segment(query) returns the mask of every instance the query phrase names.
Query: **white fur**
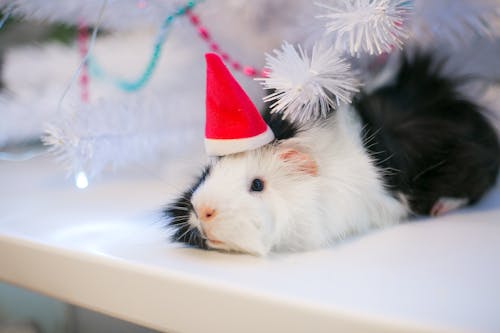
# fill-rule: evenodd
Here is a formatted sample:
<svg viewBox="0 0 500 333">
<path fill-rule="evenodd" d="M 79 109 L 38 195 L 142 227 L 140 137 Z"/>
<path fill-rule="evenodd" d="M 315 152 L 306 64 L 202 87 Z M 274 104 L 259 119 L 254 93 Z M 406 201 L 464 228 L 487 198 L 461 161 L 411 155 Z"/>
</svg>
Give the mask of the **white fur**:
<svg viewBox="0 0 500 333">
<path fill-rule="evenodd" d="M 388 193 L 383 184 L 379 173 L 363 148 L 359 122 L 350 108 L 342 106 L 336 114 L 321 124 L 310 124 L 296 137 L 252 151 L 229 156 L 214 162 L 210 174 L 204 183 L 194 192 L 192 200 L 195 209 L 205 205 L 217 210 L 216 218 L 204 224 L 211 236 L 224 243 L 208 242 L 209 247 L 264 255 L 271 251 L 295 251 L 315 249 L 331 244 L 349 235 L 365 232 L 370 229 L 398 223 L 407 213 L 405 207 Z M 309 174 L 299 169 L 295 161 L 284 161 L 279 152 L 294 149 L 307 154 L 315 161 L 318 167 L 317 175 Z M 250 186 L 253 178 L 262 178 L 265 182 L 265 189 L 261 192 L 250 192 Z M 201 223 L 193 213 L 190 224 L 201 229 Z"/>
</svg>

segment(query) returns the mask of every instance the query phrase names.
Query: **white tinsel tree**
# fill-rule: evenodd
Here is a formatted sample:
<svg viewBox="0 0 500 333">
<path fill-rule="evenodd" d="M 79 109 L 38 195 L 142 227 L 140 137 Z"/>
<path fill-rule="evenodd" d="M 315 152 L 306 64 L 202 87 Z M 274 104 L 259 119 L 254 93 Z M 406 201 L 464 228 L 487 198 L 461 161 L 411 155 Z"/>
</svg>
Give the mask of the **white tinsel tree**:
<svg viewBox="0 0 500 333">
<path fill-rule="evenodd" d="M 468 44 L 474 39 L 483 37 L 492 38 L 496 36 L 500 36 L 500 1 L 496 0 L 480 0 L 476 1 L 464 0 L 442 0 L 438 1 L 416 1 L 414 19 L 412 24 L 411 31 L 413 38 L 418 44 L 423 45 L 428 44 L 433 42 L 449 44 L 458 49 L 463 46 Z"/>
<path fill-rule="evenodd" d="M 201 139 L 201 135 L 175 118 L 174 109 L 184 109 L 181 101 L 169 112 L 165 112 L 164 107 L 152 98 L 144 99 L 144 95 L 127 98 L 126 103 L 118 103 L 112 100 L 102 100 L 92 105 L 81 105 L 64 114 L 56 120 L 47 125 L 44 141 L 58 157 L 61 162 L 73 173 L 83 172 L 91 177 L 100 173 L 107 167 L 116 168 L 153 159 L 158 159 L 160 153 L 168 152 L 170 156 L 175 156 L 182 152 L 185 145 L 193 144 L 195 138 Z M 166 130 L 165 124 L 175 123 L 177 127 Z"/>
<path fill-rule="evenodd" d="M 374 57 L 404 47 L 407 43 L 424 45 L 428 48 L 440 48 L 446 43 L 458 47 L 466 45 L 475 37 L 499 36 L 500 8 L 498 0 L 412 0 L 356 0 L 280 1 L 205 0 L 201 5 L 197 2 L 193 11 L 208 19 L 207 27 L 214 32 L 214 37 L 233 57 L 258 66 L 264 63 L 264 52 L 276 48 L 285 37 L 296 45 L 286 44 L 267 56 L 267 66 L 271 74 L 261 82 L 264 87 L 275 91 L 265 99 L 271 102 L 274 111 L 293 120 L 304 121 L 324 116 L 327 109 L 336 108 L 338 103 L 348 103 L 363 81 L 351 68 L 351 56 L 370 62 Z M 0 92 L 0 113 L 4 112 L 0 126 L 0 144 L 14 142 L 20 137 L 41 133 L 43 122 L 51 120 L 45 141 L 61 156 L 72 173 L 83 171 L 96 175 L 107 166 L 118 166 L 160 155 L 164 151 L 173 156 L 167 146 L 174 141 L 187 146 L 193 132 L 201 129 L 204 97 L 202 53 L 209 49 L 196 35 L 186 17 L 177 18 L 164 45 L 166 49 L 150 82 L 139 95 L 126 96 L 104 81 L 92 80 L 91 85 L 92 97 L 88 106 L 78 102 L 77 84 L 72 83 L 69 95 L 62 101 L 61 115 L 56 106 L 77 67 L 78 53 L 75 47 L 61 50 L 50 56 L 46 50 L 54 49 L 53 44 L 42 46 L 42 51 L 20 49 L 7 53 L 4 74 L 7 88 Z M 34 0 L 11 0 L 0 2 L 3 17 L 10 14 L 22 20 L 14 24 L 22 25 L 25 20 L 45 20 L 75 25 L 82 23 L 111 31 L 147 31 L 142 28 L 158 30 L 168 15 L 187 3 L 175 0 L 74 0 L 56 1 Z M 94 54 L 106 70 L 119 76 L 132 77 L 141 71 L 153 44 L 155 33 L 150 33 L 147 40 L 130 38 L 123 34 L 101 38 L 107 42 L 97 42 Z M 306 37 L 316 39 L 310 49 L 298 45 Z M 254 83 L 239 76 L 246 88 L 258 89 Z M 148 104 L 151 98 L 159 99 L 159 104 L 152 106 Z M 193 114 L 185 114 L 179 122 L 179 110 Z M 309 26 L 314 33 L 310 36 L 304 36 Z M 22 75 L 26 68 L 31 68 L 30 75 Z M 262 95 L 261 91 L 251 95 L 255 97 Z"/>
</svg>

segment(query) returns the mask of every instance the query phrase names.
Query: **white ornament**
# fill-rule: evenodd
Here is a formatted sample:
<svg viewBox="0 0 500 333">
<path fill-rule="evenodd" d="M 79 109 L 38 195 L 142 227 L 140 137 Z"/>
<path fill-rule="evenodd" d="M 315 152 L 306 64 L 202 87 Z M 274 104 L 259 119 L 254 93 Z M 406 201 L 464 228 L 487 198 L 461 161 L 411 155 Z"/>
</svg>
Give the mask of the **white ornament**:
<svg viewBox="0 0 500 333">
<path fill-rule="evenodd" d="M 358 91 L 359 82 L 354 76 L 349 63 L 332 47 L 326 47 L 321 44 L 314 44 L 310 57 L 299 45 L 296 49 L 293 45 L 285 42 L 280 50 L 274 50 L 274 55 L 266 54 L 267 67 L 270 71 L 269 77 L 260 79 L 264 88 L 276 90 L 264 98 L 264 102 L 274 102 L 271 106 L 273 112 L 280 112 L 283 116 L 293 121 L 305 122 L 311 119 L 316 119 L 326 116 L 331 109 L 336 109 L 339 100 L 346 103 L 350 103 L 352 94 Z"/>
</svg>

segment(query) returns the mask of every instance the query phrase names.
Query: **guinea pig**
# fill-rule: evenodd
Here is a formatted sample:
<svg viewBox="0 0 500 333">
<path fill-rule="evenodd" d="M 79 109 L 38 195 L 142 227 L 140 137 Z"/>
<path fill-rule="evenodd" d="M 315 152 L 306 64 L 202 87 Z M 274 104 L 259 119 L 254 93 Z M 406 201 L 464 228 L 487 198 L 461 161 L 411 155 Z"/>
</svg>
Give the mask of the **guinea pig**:
<svg viewBox="0 0 500 333">
<path fill-rule="evenodd" d="M 438 215 L 477 201 L 495 184 L 500 163 L 500 147 L 496 131 L 481 113 L 479 107 L 459 94 L 457 80 L 444 77 L 428 55 L 418 54 L 411 59 L 404 57 L 398 72 L 391 82 L 371 92 L 360 92 L 351 105 L 340 106 L 337 110 L 331 110 L 326 118 L 305 123 L 292 123 L 265 109 L 263 117 L 276 136 L 274 141 L 258 149 L 212 159 L 195 183 L 164 210 L 175 241 L 206 249 L 243 252 L 258 255 L 265 255 L 272 251 L 304 251 L 325 247 L 351 235 L 363 233 L 371 229 L 396 224 L 412 215 Z"/>
</svg>

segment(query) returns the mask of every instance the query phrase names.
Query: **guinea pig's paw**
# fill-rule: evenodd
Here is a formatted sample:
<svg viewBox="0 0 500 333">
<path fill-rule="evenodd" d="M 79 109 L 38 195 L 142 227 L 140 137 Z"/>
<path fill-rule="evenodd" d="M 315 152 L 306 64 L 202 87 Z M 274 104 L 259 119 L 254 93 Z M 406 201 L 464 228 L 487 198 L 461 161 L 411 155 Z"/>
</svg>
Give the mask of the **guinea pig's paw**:
<svg viewBox="0 0 500 333">
<path fill-rule="evenodd" d="M 261 247 L 259 248 L 254 248 L 249 251 L 245 252 L 247 253 L 256 256 L 260 257 L 264 257 L 268 255 L 270 253 L 270 249 L 269 248 Z"/>
<path fill-rule="evenodd" d="M 442 197 L 437 201 L 435 202 L 430 212 L 431 217 L 432 216 L 439 216 L 460 208 L 464 206 L 468 203 L 468 199 L 464 198 L 452 198 Z"/>
<path fill-rule="evenodd" d="M 213 241 L 207 240 L 206 244 L 209 249 L 221 251 L 231 253 L 241 253 L 248 254 L 256 256 L 263 257 L 270 253 L 270 248 L 266 247 L 262 244 L 262 245 L 255 244 L 249 245 L 238 245 L 230 243 L 231 242 Z"/>
</svg>

